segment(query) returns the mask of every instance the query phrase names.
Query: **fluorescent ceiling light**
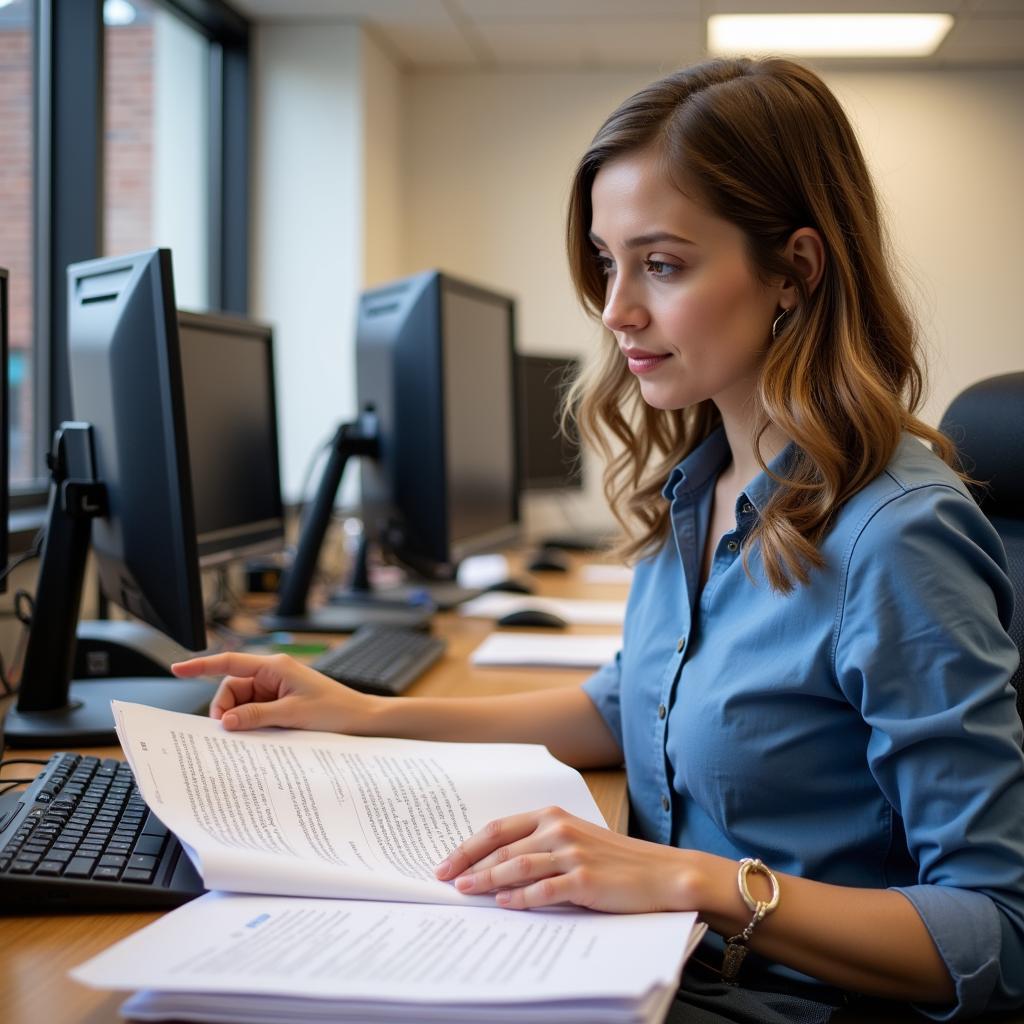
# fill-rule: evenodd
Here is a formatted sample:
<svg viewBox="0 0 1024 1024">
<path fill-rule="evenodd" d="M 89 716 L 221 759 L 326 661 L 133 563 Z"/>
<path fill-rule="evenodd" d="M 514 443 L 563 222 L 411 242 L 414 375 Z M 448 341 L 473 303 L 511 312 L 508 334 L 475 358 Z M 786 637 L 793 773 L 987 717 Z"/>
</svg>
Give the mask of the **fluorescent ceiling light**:
<svg viewBox="0 0 1024 1024">
<path fill-rule="evenodd" d="M 948 14 L 773 14 L 757 15 L 727 14 L 713 15 L 708 18 L 707 36 L 709 52 L 722 55 L 788 54 L 802 56 L 837 57 L 921 57 L 933 54 L 952 26 L 954 18 Z"/>
</svg>

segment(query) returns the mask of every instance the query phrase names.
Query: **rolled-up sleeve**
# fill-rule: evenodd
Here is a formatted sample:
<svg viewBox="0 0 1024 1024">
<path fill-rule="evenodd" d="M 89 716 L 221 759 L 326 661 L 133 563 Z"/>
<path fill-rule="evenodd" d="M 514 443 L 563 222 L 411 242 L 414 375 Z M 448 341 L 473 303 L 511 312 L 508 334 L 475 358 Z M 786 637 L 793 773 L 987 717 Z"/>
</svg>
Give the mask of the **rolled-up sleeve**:
<svg viewBox="0 0 1024 1024">
<path fill-rule="evenodd" d="M 583 688 L 609 727 L 621 749 L 623 748 L 623 736 L 620 705 L 621 651 L 614 659 L 596 672 L 583 683 Z"/>
<path fill-rule="evenodd" d="M 870 513 L 847 555 L 846 584 L 838 611 L 833 656 L 837 683 L 870 728 L 867 751 L 871 771 L 892 809 L 888 828 L 905 831 L 907 846 L 917 865 L 918 885 L 896 887 L 917 909 L 954 981 L 956 1005 L 917 1007 L 933 1019 L 947 1020 L 1024 1005 L 1024 758 L 1021 727 L 1010 682 L 1019 657 L 1006 629 L 1014 600 L 999 539 L 976 505 L 950 485 L 932 485 L 894 496 Z"/>
</svg>

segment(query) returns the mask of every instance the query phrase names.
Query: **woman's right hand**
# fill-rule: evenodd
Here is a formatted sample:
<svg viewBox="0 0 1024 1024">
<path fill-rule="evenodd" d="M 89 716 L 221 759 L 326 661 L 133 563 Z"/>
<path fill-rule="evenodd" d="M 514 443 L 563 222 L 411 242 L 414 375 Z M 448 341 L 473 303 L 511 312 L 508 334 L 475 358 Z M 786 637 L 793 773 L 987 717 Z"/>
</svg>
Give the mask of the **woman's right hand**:
<svg viewBox="0 0 1024 1024">
<path fill-rule="evenodd" d="M 224 677 L 211 703 L 210 716 L 219 719 L 227 730 L 235 731 L 274 726 L 368 735 L 374 707 L 383 699 L 360 693 L 342 685 L 284 654 L 264 656 L 236 652 L 200 657 L 172 665 L 173 674 L 183 678 L 220 675 Z"/>
</svg>

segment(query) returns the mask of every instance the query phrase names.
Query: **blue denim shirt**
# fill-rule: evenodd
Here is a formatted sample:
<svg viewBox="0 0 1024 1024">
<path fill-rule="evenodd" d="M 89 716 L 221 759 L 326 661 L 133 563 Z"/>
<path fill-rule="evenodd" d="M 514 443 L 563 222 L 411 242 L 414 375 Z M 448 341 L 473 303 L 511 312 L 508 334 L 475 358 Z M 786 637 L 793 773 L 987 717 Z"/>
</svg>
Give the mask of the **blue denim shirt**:
<svg viewBox="0 0 1024 1024">
<path fill-rule="evenodd" d="M 706 586 L 698 584 L 715 482 L 731 457 L 723 431 L 719 429 L 674 469 L 663 492 L 670 505 L 671 536 L 658 552 L 637 565 L 628 605 L 621 653 L 583 685 L 624 750 L 634 830 L 646 839 L 734 858 L 757 856 L 773 869 L 832 884 L 902 891 L 920 913 L 956 984 L 956 1006 L 921 1008 L 937 1020 L 1024 1004 L 1024 752 L 1010 679 L 1019 660 L 1007 631 L 1013 598 L 999 538 L 955 475 L 918 440 L 905 435 L 887 470 L 844 504 L 820 547 L 826 565 L 785 597 L 769 589 L 756 544 L 744 572 L 741 544 L 776 485 L 766 473 L 756 477 L 736 500 L 736 528 L 719 540 Z M 789 448 L 769 467 L 777 471 L 791 454 Z"/>
</svg>

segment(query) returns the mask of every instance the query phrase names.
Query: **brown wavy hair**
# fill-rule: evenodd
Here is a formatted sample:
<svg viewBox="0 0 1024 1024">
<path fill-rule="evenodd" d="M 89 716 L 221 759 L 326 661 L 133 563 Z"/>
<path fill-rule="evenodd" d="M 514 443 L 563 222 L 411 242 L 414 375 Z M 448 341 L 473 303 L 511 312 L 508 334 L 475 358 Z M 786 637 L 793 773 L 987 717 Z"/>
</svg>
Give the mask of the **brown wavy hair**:
<svg viewBox="0 0 1024 1024">
<path fill-rule="evenodd" d="M 567 223 L 568 252 L 574 284 L 585 309 L 600 321 L 607 286 L 589 235 L 592 220 L 591 189 L 597 172 L 610 160 L 644 151 L 658 154 L 677 188 L 744 232 L 750 263 L 763 282 L 789 277 L 798 285 L 798 301 L 767 346 L 758 380 L 756 442 L 772 422 L 797 443 L 797 454 L 744 543 L 744 566 L 752 546 L 758 543 L 770 587 L 785 594 L 824 562 L 818 547 L 838 509 L 885 468 L 905 430 L 930 443 L 948 464 L 954 459 L 950 441 L 916 417 L 924 385 L 915 327 L 891 271 L 876 195 L 855 134 L 840 104 L 819 77 L 807 68 L 785 59 L 720 59 L 683 69 L 640 90 L 609 116 L 580 161 L 573 180 Z M 668 537 L 668 508 L 659 493 L 671 469 L 713 431 L 721 420 L 711 400 L 668 412 L 647 406 L 610 333 L 572 387 L 565 408 L 574 409 L 580 432 L 605 457 L 604 492 L 626 534 L 618 553 L 630 560 L 651 552 Z M 826 251 L 824 275 L 812 293 L 782 251 L 792 233 L 803 226 L 819 231 Z M 759 465 L 768 470 L 755 443 Z"/>
</svg>

